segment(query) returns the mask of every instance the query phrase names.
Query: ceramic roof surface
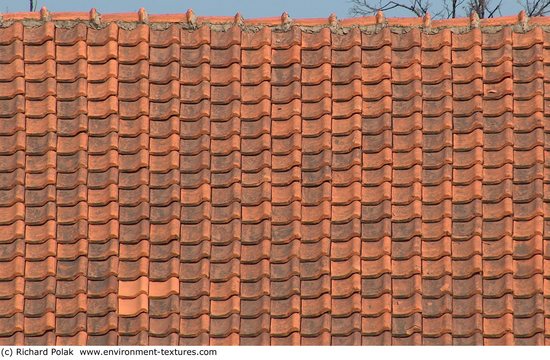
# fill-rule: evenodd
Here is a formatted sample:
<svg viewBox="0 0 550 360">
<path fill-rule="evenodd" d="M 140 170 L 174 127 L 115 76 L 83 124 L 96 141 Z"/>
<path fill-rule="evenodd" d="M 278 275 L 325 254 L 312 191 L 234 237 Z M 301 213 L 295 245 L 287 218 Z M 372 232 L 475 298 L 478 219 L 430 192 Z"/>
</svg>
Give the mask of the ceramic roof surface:
<svg viewBox="0 0 550 360">
<path fill-rule="evenodd" d="M 449 20 L 364 18 L 292 19 L 286 15 L 274 19 L 210 18 L 188 13 L 170 15 L 74 13 L 49 13 L 44 9 L 41 13 L 3 14 L 0 31 L 0 343 L 8 345 L 339 345 L 548 344 L 550 337 L 550 221 L 550 137 L 550 32 L 550 18 L 507 17 L 485 20 L 475 18 Z"/>
</svg>

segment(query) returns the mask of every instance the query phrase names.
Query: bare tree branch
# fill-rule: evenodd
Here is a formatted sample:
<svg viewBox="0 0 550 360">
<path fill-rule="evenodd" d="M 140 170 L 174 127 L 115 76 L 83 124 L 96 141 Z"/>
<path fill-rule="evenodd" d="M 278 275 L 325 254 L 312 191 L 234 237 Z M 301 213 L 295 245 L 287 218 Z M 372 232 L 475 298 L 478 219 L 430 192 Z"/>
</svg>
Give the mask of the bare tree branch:
<svg viewBox="0 0 550 360">
<path fill-rule="evenodd" d="M 500 0 L 498 4 L 492 10 L 488 9 L 489 11 L 487 17 L 490 18 L 494 17 L 497 12 L 499 16 L 500 15 L 502 14 L 501 11 L 502 0 Z"/>
<path fill-rule="evenodd" d="M 368 0 L 349 0 L 352 5 L 349 11 L 350 16 L 366 16 L 375 14 L 378 10 L 385 11 L 389 11 L 395 9 L 401 9 L 406 10 L 417 16 L 424 16 L 429 10 L 431 6 L 430 2 L 427 0 L 413 0 L 401 1 L 385 0 L 387 1 L 380 0 L 376 3 Z"/>
<path fill-rule="evenodd" d="M 435 7 L 427 0 L 349 0 L 352 5 L 349 11 L 350 15 L 355 16 L 365 16 L 375 14 L 378 10 L 389 11 L 400 9 L 405 10 L 416 16 L 424 16 L 429 10 L 435 18 L 455 18 L 465 16 L 469 16 L 472 12 L 476 12 L 480 18 L 490 18 L 501 14 L 503 9 L 503 0 L 445 0 L 441 1 L 441 6 Z M 550 12 L 550 0 L 515 0 L 525 8 L 528 16 L 532 16 L 543 15 Z"/>
<path fill-rule="evenodd" d="M 468 0 L 464 8 L 467 14 L 473 11 L 477 13 L 480 18 L 492 18 L 497 14 L 501 15 L 502 0 L 497 3 L 492 0 Z"/>
<path fill-rule="evenodd" d="M 516 0 L 519 5 L 523 8 L 528 16 L 542 16 L 546 15 L 550 13 L 550 0 Z"/>
<path fill-rule="evenodd" d="M 448 0 L 450 1 L 445 1 L 443 4 L 443 9 L 438 13 L 434 14 L 434 17 L 439 18 L 455 18 L 460 16 L 460 9 L 466 0 Z"/>
</svg>

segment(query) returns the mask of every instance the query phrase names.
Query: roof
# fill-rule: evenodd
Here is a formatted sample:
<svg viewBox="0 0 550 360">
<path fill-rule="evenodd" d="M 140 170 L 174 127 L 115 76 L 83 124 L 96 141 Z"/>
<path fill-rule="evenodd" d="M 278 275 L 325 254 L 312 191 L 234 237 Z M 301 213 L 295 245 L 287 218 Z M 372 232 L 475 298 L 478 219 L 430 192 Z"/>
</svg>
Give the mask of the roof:
<svg viewBox="0 0 550 360">
<path fill-rule="evenodd" d="M 52 22 L 61 27 L 70 27 L 79 23 L 83 23 L 95 28 L 100 28 L 112 23 L 116 23 L 120 26 L 127 28 L 140 24 L 148 24 L 154 29 L 161 29 L 174 24 L 178 24 L 183 28 L 191 29 L 205 25 L 215 29 L 222 29 L 229 26 L 237 26 L 246 31 L 255 31 L 259 28 L 268 27 L 278 30 L 286 30 L 290 26 L 298 26 L 304 30 L 315 31 L 327 26 L 333 29 L 359 28 L 363 30 L 377 30 L 384 27 L 403 30 L 414 28 L 421 28 L 426 32 L 439 29 L 450 28 L 463 31 L 479 27 L 491 31 L 508 26 L 520 29 L 536 26 L 550 27 L 550 17 L 543 16 L 528 18 L 524 10 L 515 16 L 480 19 L 474 11 L 469 18 L 432 19 L 428 12 L 424 17 L 406 18 L 386 18 L 382 10 L 372 16 L 338 19 L 334 13 L 325 18 L 308 18 L 294 19 L 286 12 L 277 17 L 245 19 L 238 13 L 233 16 L 198 16 L 191 8 L 184 13 L 172 14 L 149 14 L 143 7 L 134 13 L 122 13 L 100 14 L 94 7 L 88 12 L 50 12 L 45 6 L 38 12 L 25 12 L 0 14 L 0 19 L 4 26 L 8 25 L 14 22 L 21 22 L 32 27 L 45 22 Z"/>
<path fill-rule="evenodd" d="M 206 18 L 189 13 L 172 15 L 72 13 L 49 13 L 44 8 L 41 13 L 3 14 L 0 32 L 0 343 L 48 345 L 201 345 L 546 344 L 549 337 L 549 242 L 548 100 L 550 35 L 544 30 L 550 18 L 512 18 L 447 20 L 364 18 L 338 21 L 334 16 L 321 20 Z"/>
</svg>

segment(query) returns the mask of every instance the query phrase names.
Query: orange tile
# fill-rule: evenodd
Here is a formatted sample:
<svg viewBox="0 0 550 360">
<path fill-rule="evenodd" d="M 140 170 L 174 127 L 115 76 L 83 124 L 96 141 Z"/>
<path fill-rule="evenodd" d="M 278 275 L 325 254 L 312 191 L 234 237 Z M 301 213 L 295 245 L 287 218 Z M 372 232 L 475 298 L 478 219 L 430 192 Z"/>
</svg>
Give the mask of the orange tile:
<svg viewBox="0 0 550 360">
<path fill-rule="evenodd" d="M 0 343 L 63 345 L 197 344 L 202 345 L 542 344 L 544 337 L 546 199 L 544 98 L 546 78 L 543 61 L 547 46 L 541 19 L 518 16 L 489 19 L 384 18 L 384 14 L 354 19 L 294 19 L 287 14 L 267 19 L 197 16 L 190 10 L 184 14 L 148 15 L 144 9 L 129 14 L 51 13 L 46 8 L 36 13 L 2 14 L 14 24 L 0 30 L 0 124 L 0 331 Z M 55 26 L 58 21 L 79 21 L 73 28 Z M 28 27 L 22 20 L 41 21 L 39 27 Z M 515 31 L 527 23 L 529 32 Z"/>
</svg>

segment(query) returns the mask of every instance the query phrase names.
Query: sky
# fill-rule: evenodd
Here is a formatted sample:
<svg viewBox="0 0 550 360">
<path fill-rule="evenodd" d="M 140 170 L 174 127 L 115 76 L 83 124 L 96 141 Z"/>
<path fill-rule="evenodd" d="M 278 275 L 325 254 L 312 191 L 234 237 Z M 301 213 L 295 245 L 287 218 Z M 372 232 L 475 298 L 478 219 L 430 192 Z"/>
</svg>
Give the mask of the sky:
<svg viewBox="0 0 550 360">
<path fill-rule="evenodd" d="M 89 11 L 93 6 L 101 13 L 126 12 L 134 12 L 143 7 L 150 13 L 160 14 L 169 13 L 184 13 L 188 8 L 192 8 L 197 15 L 210 16 L 232 16 L 239 11 L 244 18 L 267 17 L 279 16 L 286 11 L 292 18 L 304 18 L 327 17 L 333 12 L 340 18 L 346 18 L 351 5 L 348 0 L 186 0 L 84 0 L 38 0 L 38 8 L 45 6 L 51 11 Z M 0 12 L 13 12 L 28 11 L 29 5 L 29 0 L 0 0 Z M 503 15 L 517 14 L 520 8 L 516 0 L 503 0 Z M 385 15 L 398 17 L 411 16 L 408 12 L 401 10 L 392 10 Z M 435 8 L 441 5 L 442 0 L 431 0 Z"/>
</svg>

